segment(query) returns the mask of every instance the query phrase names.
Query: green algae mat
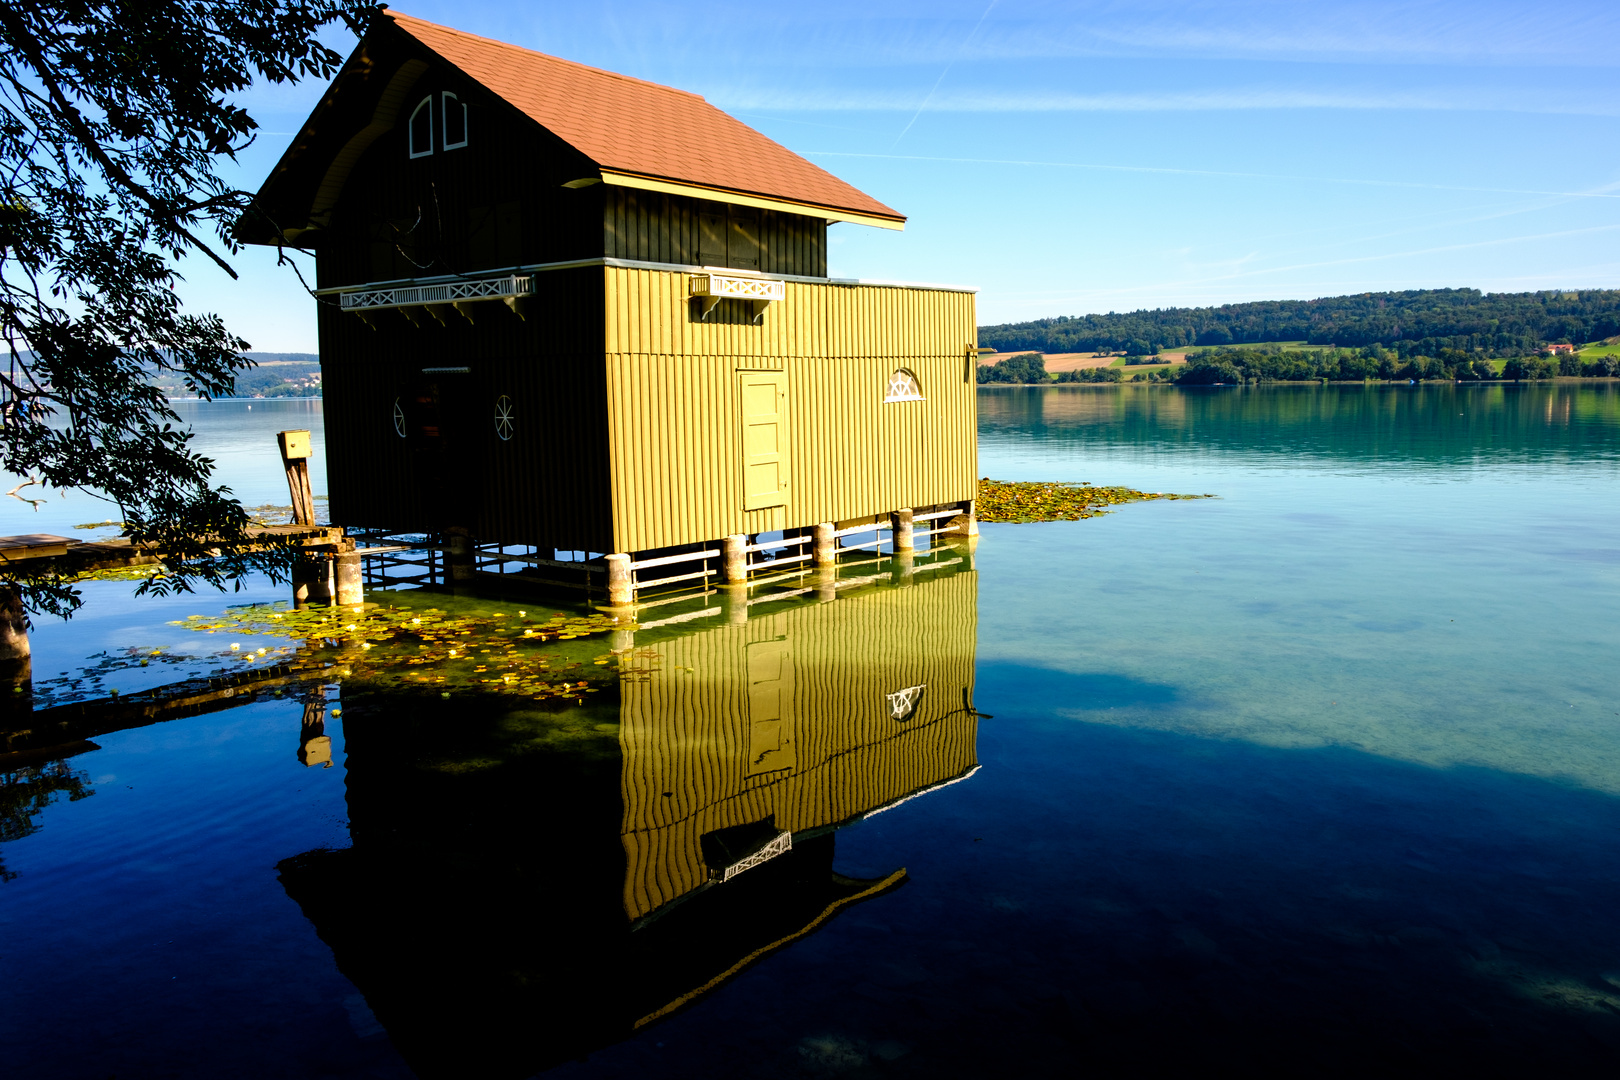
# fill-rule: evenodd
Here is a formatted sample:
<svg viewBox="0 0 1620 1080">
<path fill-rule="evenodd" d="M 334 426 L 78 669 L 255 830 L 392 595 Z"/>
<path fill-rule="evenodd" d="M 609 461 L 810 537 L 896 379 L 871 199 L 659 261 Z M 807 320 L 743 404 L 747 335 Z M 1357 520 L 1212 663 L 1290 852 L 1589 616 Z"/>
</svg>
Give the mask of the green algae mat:
<svg viewBox="0 0 1620 1080">
<path fill-rule="evenodd" d="M 1109 507 L 1135 501 L 1199 499 L 1215 496 L 1144 492 L 1124 487 L 1098 487 L 1086 482 L 1074 483 L 1001 481 L 984 478 L 979 481 L 975 509 L 978 520 L 984 523 L 1024 523 L 1079 520 L 1109 513 Z"/>
</svg>

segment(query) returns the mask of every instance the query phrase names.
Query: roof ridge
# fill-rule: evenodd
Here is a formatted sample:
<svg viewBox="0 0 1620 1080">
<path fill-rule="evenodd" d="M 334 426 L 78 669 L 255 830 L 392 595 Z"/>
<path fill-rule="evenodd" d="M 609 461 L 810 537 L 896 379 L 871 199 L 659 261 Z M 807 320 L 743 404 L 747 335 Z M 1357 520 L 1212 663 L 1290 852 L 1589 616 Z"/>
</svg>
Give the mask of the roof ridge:
<svg viewBox="0 0 1620 1080">
<path fill-rule="evenodd" d="M 616 72 L 545 53 L 508 42 L 482 36 L 439 24 L 386 7 L 381 13 L 397 23 L 409 23 L 429 27 L 436 31 L 495 47 L 545 59 L 560 64 L 666 92 L 692 98 L 707 104 L 706 98 L 693 92 Z"/>
</svg>

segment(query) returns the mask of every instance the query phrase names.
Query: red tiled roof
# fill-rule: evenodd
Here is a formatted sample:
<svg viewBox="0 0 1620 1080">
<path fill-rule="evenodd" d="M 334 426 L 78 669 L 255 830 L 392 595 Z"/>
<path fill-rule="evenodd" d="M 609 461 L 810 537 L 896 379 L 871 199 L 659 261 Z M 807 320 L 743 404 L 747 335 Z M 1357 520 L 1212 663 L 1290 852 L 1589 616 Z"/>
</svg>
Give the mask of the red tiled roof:
<svg viewBox="0 0 1620 1080">
<path fill-rule="evenodd" d="M 406 33 L 607 170 L 903 221 L 902 215 L 718 109 L 695 94 L 598 69 L 463 32 L 388 10 L 383 13 Z"/>
</svg>

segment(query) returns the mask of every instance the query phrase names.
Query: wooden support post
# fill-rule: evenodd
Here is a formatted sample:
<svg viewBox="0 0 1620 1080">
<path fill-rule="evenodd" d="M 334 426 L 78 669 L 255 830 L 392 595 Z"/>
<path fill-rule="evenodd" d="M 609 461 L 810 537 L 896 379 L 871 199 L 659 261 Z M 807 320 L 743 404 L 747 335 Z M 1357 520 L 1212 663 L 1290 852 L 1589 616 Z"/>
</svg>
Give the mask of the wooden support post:
<svg viewBox="0 0 1620 1080">
<path fill-rule="evenodd" d="M 628 553 L 606 554 L 607 575 L 608 605 L 616 607 L 628 606 L 634 602 L 634 583 L 630 564 L 631 558 Z"/>
<path fill-rule="evenodd" d="M 726 584 L 745 584 L 747 580 L 747 537 L 743 534 L 735 534 L 724 538 L 722 542 L 723 580 Z"/>
<path fill-rule="evenodd" d="M 817 523 L 813 528 L 812 559 L 813 565 L 820 567 L 836 565 L 837 547 L 834 535 L 835 525 L 831 522 Z"/>
<path fill-rule="evenodd" d="M 29 621 L 18 590 L 8 586 L 0 586 L 0 710 L 9 711 L 31 708 L 31 647 L 28 633 Z"/>
<path fill-rule="evenodd" d="M 309 526 L 315 524 L 315 512 L 309 476 L 308 459 L 311 455 L 310 431 L 306 430 L 279 431 L 277 439 L 287 479 L 293 515 L 293 524 Z"/>
<path fill-rule="evenodd" d="M 362 556 L 355 550 L 354 540 L 345 540 L 333 560 L 334 568 L 336 602 L 340 607 L 359 607 L 364 604 Z"/>
<path fill-rule="evenodd" d="M 892 547 L 894 552 L 912 552 L 915 548 L 913 529 L 913 510 L 909 508 L 891 512 L 892 538 Z"/>
</svg>

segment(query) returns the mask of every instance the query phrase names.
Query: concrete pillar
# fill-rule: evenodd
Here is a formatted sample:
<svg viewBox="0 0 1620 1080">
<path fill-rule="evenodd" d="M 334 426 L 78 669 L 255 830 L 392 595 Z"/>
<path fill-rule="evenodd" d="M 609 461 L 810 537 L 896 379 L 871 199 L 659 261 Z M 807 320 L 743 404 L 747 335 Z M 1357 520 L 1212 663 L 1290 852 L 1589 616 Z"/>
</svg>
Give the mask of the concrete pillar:
<svg viewBox="0 0 1620 1080">
<path fill-rule="evenodd" d="M 447 561 L 449 584 L 469 584 L 473 579 L 476 565 L 474 544 L 471 537 L 465 529 L 456 528 L 447 531 L 448 544 Z"/>
<path fill-rule="evenodd" d="M 748 538 L 743 534 L 735 534 L 724 538 L 722 542 L 723 581 L 728 584 L 744 584 L 747 580 L 747 554 L 745 550 Z"/>
<path fill-rule="evenodd" d="M 296 560 L 292 568 L 293 604 L 296 609 L 306 608 L 312 604 L 330 605 L 333 597 L 332 574 L 332 559 L 326 552 L 304 552 Z"/>
<path fill-rule="evenodd" d="M 748 617 L 749 590 L 746 585 L 729 585 L 720 587 L 718 591 L 721 606 L 728 623 L 735 625 L 746 624 Z"/>
<path fill-rule="evenodd" d="M 915 553 L 910 550 L 899 550 L 893 555 L 891 565 L 891 579 L 894 584 L 908 586 L 913 583 L 915 568 Z"/>
<path fill-rule="evenodd" d="M 908 508 L 891 513 L 892 535 L 892 547 L 896 553 L 913 551 L 915 547 L 913 532 L 913 510 Z"/>
<path fill-rule="evenodd" d="M 324 722 L 326 714 L 326 701 L 323 689 L 316 689 L 306 703 L 301 728 L 298 760 L 307 767 L 321 766 L 327 768 L 332 767 L 331 738 L 324 733 Z"/>
<path fill-rule="evenodd" d="M 976 537 L 980 534 L 973 501 L 961 503 L 963 513 L 951 518 L 946 528 L 949 535 L 959 537 Z"/>
<path fill-rule="evenodd" d="M 348 550 L 342 550 L 333 558 L 336 600 L 338 606 L 349 607 L 359 607 L 364 605 L 362 556 L 354 549 L 354 541 L 347 541 L 345 546 Z"/>
<path fill-rule="evenodd" d="M 635 631 L 630 629 L 618 629 L 611 632 L 610 641 L 610 652 L 617 654 L 627 653 L 633 651 L 635 647 Z"/>
<path fill-rule="evenodd" d="M 837 547 L 834 535 L 835 527 L 833 522 L 822 522 L 813 526 L 812 563 L 817 567 L 836 565 Z"/>
<path fill-rule="evenodd" d="M 616 607 L 628 606 L 634 602 L 634 584 L 630 565 L 631 559 L 629 553 L 615 553 L 606 555 L 607 573 L 608 605 Z"/>
<path fill-rule="evenodd" d="M 815 585 L 817 600 L 824 603 L 834 601 L 837 597 L 837 587 L 838 575 L 836 565 L 826 565 L 818 568 Z"/>
<path fill-rule="evenodd" d="M 29 621 L 18 590 L 7 586 L 0 586 L 0 696 L 0 708 L 18 707 L 24 702 L 31 704 L 31 648 L 28 633 Z"/>
</svg>

